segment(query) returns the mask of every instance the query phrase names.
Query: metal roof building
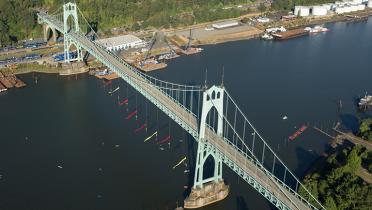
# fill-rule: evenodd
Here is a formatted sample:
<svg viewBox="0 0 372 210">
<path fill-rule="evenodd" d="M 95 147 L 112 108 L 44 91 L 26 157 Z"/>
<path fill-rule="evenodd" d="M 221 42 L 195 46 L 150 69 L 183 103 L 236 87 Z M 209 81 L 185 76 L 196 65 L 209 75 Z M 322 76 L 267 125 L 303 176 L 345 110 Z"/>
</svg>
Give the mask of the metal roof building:
<svg viewBox="0 0 372 210">
<path fill-rule="evenodd" d="M 231 27 L 238 26 L 239 24 L 239 22 L 235 21 L 224 21 L 226 22 L 221 22 L 212 24 L 212 27 L 216 29 L 221 29 Z"/>
<path fill-rule="evenodd" d="M 132 48 L 136 48 L 145 46 L 145 42 L 139 38 L 133 35 L 121 35 L 123 36 L 109 37 L 111 38 L 100 39 L 99 42 L 106 46 L 108 50 L 113 51 Z"/>
</svg>

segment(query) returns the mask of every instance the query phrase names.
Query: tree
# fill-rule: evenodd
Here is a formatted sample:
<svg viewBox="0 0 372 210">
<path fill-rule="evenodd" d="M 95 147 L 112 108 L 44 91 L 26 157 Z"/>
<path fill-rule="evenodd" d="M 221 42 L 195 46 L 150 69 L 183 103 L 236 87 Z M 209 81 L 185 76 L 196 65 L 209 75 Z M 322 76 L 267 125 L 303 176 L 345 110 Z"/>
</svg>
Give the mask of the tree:
<svg viewBox="0 0 372 210">
<path fill-rule="evenodd" d="M 325 199 L 325 204 L 324 204 L 326 209 L 329 210 L 338 210 L 337 207 L 337 206 L 334 200 L 331 196 L 327 196 Z"/>
<path fill-rule="evenodd" d="M 260 3 L 259 7 L 258 8 L 261 13 L 265 12 L 267 8 L 266 7 L 264 3 Z"/>
<path fill-rule="evenodd" d="M 136 21 L 132 26 L 131 30 L 134 31 L 138 31 L 140 28 L 140 26 Z"/>
<path fill-rule="evenodd" d="M 347 158 L 347 161 L 346 166 L 349 167 L 350 173 L 355 174 L 359 169 L 361 165 L 362 159 L 361 161 L 361 157 L 358 154 L 359 150 L 358 147 L 354 147 L 351 151 Z"/>
</svg>

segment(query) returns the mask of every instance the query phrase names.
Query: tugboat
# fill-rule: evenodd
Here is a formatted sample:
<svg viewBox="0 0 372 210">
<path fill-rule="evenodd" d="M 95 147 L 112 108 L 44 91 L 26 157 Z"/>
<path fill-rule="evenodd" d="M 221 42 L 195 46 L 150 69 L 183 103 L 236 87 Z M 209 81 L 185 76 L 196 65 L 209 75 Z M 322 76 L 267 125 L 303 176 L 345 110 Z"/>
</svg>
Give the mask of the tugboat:
<svg viewBox="0 0 372 210">
<path fill-rule="evenodd" d="M 310 33 L 310 34 L 314 34 L 323 32 L 327 32 L 331 30 L 320 25 L 317 25 L 312 28 L 310 27 L 307 27 L 304 29 Z"/>
</svg>

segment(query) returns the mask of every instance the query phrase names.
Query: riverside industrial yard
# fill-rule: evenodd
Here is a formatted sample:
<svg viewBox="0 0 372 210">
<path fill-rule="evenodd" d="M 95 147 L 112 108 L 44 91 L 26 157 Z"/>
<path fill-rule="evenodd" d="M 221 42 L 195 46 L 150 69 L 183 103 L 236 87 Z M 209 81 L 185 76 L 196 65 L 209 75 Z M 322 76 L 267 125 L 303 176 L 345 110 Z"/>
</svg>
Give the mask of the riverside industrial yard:
<svg viewBox="0 0 372 210">
<path fill-rule="evenodd" d="M 318 209 L 368 209 L 372 200 L 372 156 L 371 79 L 372 51 L 372 1 L 355 0 L 313 5 L 296 5 L 289 11 L 275 11 L 269 7 L 273 2 L 256 3 L 251 12 L 242 16 L 174 28 L 153 28 L 145 30 L 128 30 L 118 27 L 104 32 L 96 31 L 78 2 L 63 2 L 54 10 L 48 8 L 38 8 L 35 19 L 42 29 L 43 36 L 19 41 L 2 48 L 0 54 L 0 128 L 0 209 L 111 209 L 204 209 L 208 210 L 237 209 Z M 248 5 L 234 5 L 239 9 Z M 259 9 L 264 4 L 267 10 Z"/>
</svg>

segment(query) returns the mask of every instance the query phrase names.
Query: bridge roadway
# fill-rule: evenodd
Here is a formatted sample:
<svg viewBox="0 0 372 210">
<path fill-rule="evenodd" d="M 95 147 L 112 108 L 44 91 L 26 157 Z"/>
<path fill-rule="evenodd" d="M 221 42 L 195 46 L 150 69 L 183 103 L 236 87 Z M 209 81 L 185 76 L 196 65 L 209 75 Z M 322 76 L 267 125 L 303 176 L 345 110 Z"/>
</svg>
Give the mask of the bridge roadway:
<svg viewBox="0 0 372 210">
<path fill-rule="evenodd" d="M 136 86 L 135 88 L 156 105 L 165 112 L 173 119 L 184 128 L 197 140 L 198 134 L 198 121 L 194 114 L 189 112 L 159 89 L 153 84 L 151 84 L 138 74 L 132 70 L 128 68 L 128 64 L 120 62 L 120 61 L 108 52 L 95 44 L 79 33 L 71 31 L 68 36 L 73 40 L 78 43 L 86 50 L 104 64 L 119 75 L 129 83 Z M 235 163 L 239 171 L 244 173 L 257 181 L 260 189 L 265 188 L 268 192 L 267 196 L 273 197 L 280 200 L 277 201 L 283 204 L 288 208 L 292 210 L 310 210 L 311 208 L 292 193 L 284 186 L 279 183 L 273 176 L 267 173 L 260 167 L 258 167 L 243 154 L 232 145 L 227 142 L 213 131 L 207 127 L 205 136 L 208 143 L 217 149 L 224 158 L 224 162 L 234 169 L 237 169 L 227 163 Z M 52 24 L 63 34 L 63 26 L 61 22 L 45 14 L 39 14 L 40 17 L 49 24 Z M 281 209 L 286 209 L 282 207 Z"/>
</svg>

